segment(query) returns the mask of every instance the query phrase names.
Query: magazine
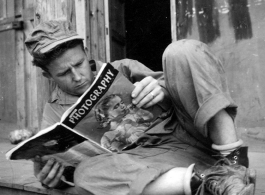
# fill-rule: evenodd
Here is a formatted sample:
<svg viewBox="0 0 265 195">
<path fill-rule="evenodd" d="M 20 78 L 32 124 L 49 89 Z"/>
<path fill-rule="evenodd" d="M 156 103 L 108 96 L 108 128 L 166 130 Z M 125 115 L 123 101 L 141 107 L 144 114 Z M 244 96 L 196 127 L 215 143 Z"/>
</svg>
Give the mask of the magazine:
<svg viewBox="0 0 265 195">
<path fill-rule="evenodd" d="M 40 131 L 32 137 L 20 143 L 6 153 L 6 158 L 10 160 L 28 159 L 32 159 L 36 156 L 52 156 L 67 165 L 75 167 L 84 158 L 115 151 L 119 151 L 136 141 L 143 133 L 154 125 L 162 112 L 161 107 L 155 106 L 146 109 L 138 108 L 131 103 L 131 93 L 135 86 L 122 74 L 109 63 L 102 65 L 94 81 L 87 91 L 78 99 L 76 103 L 67 110 L 62 116 L 60 122 Z"/>
</svg>

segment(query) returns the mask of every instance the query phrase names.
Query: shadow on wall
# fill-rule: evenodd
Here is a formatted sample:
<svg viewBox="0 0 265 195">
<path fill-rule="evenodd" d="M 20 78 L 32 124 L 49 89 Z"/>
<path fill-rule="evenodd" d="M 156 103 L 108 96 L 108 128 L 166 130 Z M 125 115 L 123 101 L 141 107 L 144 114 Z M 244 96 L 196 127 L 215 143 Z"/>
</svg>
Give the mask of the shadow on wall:
<svg viewBox="0 0 265 195">
<path fill-rule="evenodd" d="M 248 1 L 246 0 L 229 0 L 230 10 L 230 17 L 231 23 L 234 28 L 235 39 L 237 40 L 246 39 L 252 38 L 252 27 L 251 22 L 248 5 Z"/>
<path fill-rule="evenodd" d="M 216 0 L 196 0 L 193 8 L 193 0 L 177 0 L 177 35 L 179 39 L 183 39 L 187 37 L 188 33 L 192 34 L 192 21 L 196 13 L 197 22 L 200 40 L 205 43 L 210 43 L 220 36 L 219 23 L 219 12 L 227 11 L 230 19 L 231 25 L 234 29 L 235 39 L 237 41 L 243 39 L 248 39 L 252 37 L 252 27 L 251 22 L 247 0 L 228 0 L 227 7 L 217 7 Z"/>
</svg>

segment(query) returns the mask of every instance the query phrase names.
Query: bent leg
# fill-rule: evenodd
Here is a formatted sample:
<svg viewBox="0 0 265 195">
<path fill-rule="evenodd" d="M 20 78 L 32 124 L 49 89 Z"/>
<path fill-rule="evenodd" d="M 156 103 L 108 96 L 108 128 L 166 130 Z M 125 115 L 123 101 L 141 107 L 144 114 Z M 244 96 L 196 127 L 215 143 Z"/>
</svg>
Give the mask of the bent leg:
<svg viewBox="0 0 265 195">
<path fill-rule="evenodd" d="M 226 81 L 225 74 L 221 63 L 209 50 L 206 44 L 193 40 L 180 40 L 169 45 L 163 55 L 163 67 L 165 76 L 166 86 L 172 98 L 174 104 L 178 119 L 182 126 L 192 135 L 199 138 L 203 142 L 203 138 L 201 135 L 208 138 L 209 134 L 207 126 L 208 122 L 222 110 L 225 110 L 233 120 L 236 115 L 236 106 L 230 96 Z M 210 140 L 209 139 L 204 141 L 206 142 Z"/>
</svg>

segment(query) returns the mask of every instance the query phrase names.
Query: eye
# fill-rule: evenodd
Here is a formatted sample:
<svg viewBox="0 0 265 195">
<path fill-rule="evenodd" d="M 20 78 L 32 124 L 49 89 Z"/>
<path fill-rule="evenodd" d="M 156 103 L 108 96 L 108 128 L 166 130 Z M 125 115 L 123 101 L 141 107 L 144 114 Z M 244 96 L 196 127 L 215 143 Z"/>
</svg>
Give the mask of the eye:
<svg viewBox="0 0 265 195">
<path fill-rule="evenodd" d="M 119 104 L 116 104 L 114 107 L 114 109 L 117 109 L 119 106 Z"/>
<path fill-rule="evenodd" d="M 76 64 L 76 67 L 80 67 L 82 64 L 83 63 L 80 63 Z"/>
<path fill-rule="evenodd" d="M 58 76 L 64 76 L 68 74 L 69 72 L 69 70 L 66 71 L 62 73 L 59 73 Z"/>
</svg>

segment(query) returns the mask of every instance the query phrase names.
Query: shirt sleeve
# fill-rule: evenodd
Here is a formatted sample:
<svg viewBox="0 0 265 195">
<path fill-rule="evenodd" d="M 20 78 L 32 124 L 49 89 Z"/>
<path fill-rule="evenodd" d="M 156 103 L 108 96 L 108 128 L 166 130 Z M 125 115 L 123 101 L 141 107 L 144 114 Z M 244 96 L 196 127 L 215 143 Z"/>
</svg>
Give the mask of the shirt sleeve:
<svg viewBox="0 0 265 195">
<path fill-rule="evenodd" d="M 41 124 L 41 129 L 44 129 L 58 122 L 60 122 L 61 117 L 65 111 L 65 109 L 61 105 L 53 103 L 46 103 L 44 108 L 42 121 Z"/>
<path fill-rule="evenodd" d="M 121 71 L 125 77 L 126 77 L 133 83 L 140 81 L 145 78 L 145 77 L 150 76 L 158 80 L 159 84 L 162 88 L 163 91 L 165 95 L 164 100 L 160 103 L 158 104 L 165 110 L 167 110 L 172 107 L 172 103 L 168 92 L 165 85 L 164 74 L 162 71 L 153 71 L 138 61 L 129 59 L 125 59 L 123 60 L 115 61 L 112 63 L 114 67 Z"/>
</svg>

